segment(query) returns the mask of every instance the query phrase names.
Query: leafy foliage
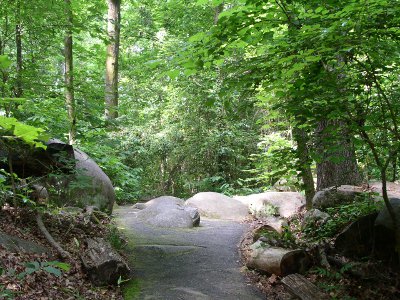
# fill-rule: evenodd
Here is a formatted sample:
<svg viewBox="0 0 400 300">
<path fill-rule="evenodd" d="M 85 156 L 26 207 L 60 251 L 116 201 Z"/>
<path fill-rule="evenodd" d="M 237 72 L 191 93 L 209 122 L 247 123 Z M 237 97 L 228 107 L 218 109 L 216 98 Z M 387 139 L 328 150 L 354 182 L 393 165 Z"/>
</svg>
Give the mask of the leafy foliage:
<svg viewBox="0 0 400 300">
<path fill-rule="evenodd" d="M 302 228 L 298 222 L 297 232 L 300 236 L 300 238 L 310 242 L 316 242 L 331 238 L 332 238 L 342 229 L 350 223 L 355 221 L 361 217 L 370 214 L 370 213 L 379 211 L 383 208 L 384 204 L 382 200 L 378 201 L 369 194 L 365 194 L 364 196 L 356 198 L 352 203 L 340 205 L 335 207 L 327 208 L 326 211 L 330 216 L 326 222 L 321 224 L 308 223 Z"/>
</svg>

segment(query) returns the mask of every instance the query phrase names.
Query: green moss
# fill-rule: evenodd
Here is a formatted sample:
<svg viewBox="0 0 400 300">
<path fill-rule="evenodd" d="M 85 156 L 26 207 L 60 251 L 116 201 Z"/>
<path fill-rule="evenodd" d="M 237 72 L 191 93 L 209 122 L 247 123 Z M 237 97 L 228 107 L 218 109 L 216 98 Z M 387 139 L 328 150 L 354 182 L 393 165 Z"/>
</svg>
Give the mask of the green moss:
<svg viewBox="0 0 400 300">
<path fill-rule="evenodd" d="M 137 278 L 133 278 L 121 286 L 122 290 L 124 299 L 130 300 L 139 299 L 140 292 L 141 288 L 140 282 Z"/>
</svg>

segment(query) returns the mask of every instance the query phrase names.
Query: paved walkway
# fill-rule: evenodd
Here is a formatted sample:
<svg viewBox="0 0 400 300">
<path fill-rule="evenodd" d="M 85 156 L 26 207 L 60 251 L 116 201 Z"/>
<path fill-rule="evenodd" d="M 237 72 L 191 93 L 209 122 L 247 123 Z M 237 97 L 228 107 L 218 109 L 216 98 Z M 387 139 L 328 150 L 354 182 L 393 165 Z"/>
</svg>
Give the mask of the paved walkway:
<svg viewBox="0 0 400 300">
<path fill-rule="evenodd" d="M 243 275 L 240 271 L 241 265 L 239 261 L 238 244 L 248 225 L 230 221 L 202 219 L 200 227 L 192 229 L 176 229 L 156 228 L 142 223 L 135 216 L 135 210 L 128 207 L 121 207 L 115 211 L 119 225 L 125 227 L 125 231 L 130 241 L 130 261 L 136 277 L 140 280 L 141 293 L 138 299 L 145 300 L 159 299 L 166 300 L 201 300 L 205 299 L 216 300 L 257 300 L 266 298 L 260 292 L 247 283 Z"/>
</svg>

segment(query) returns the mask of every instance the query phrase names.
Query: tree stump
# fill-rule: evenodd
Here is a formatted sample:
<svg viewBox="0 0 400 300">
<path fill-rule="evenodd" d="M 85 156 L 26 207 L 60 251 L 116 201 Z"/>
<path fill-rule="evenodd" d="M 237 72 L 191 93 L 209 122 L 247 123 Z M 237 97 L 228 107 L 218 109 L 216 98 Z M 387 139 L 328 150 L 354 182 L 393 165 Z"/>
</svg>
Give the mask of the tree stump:
<svg viewBox="0 0 400 300">
<path fill-rule="evenodd" d="M 130 270 L 128 266 L 121 256 L 114 250 L 108 242 L 101 238 L 86 239 L 87 248 L 81 256 L 82 263 L 92 283 L 98 286 L 117 283 L 119 278 L 125 278 L 129 276 Z"/>
<path fill-rule="evenodd" d="M 247 267 L 255 269 L 280 276 L 283 276 L 294 273 L 301 273 L 306 271 L 310 264 L 310 260 L 308 256 L 304 251 L 299 249 L 295 250 L 269 246 L 259 241 L 250 246 L 251 250 L 251 254 L 247 262 Z"/>
<path fill-rule="evenodd" d="M 303 276 L 299 274 L 292 274 L 282 278 L 282 282 L 287 290 L 292 294 L 302 300 L 320 300 L 329 299 L 328 295 L 327 295 L 321 291 L 312 283 Z"/>
</svg>

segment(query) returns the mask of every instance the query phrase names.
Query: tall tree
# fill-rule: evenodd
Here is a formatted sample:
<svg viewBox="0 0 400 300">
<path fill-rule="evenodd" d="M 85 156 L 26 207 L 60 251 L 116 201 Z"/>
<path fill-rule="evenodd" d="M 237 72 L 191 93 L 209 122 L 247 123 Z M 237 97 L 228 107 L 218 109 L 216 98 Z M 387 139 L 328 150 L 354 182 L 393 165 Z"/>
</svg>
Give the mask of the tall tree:
<svg viewBox="0 0 400 300">
<path fill-rule="evenodd" d="M 18 0 L 16 4 L 16 26 L 15 31 L 16 53 L 16 78 L 15 89 L 14 93 L 17 98 L 21 97 L 23 93 L 22 84 L 22 74 L 21 74 L 23 66 L 22 49 L 22 33 L 21 12 L 21 5 L 20 0 Z"/>
<path fill-rule="evenodd" d="M 105 116 L 108 121 L 112 120 L 118 117 L 118 62 L 120 38 L 120 23 L 121 19 L 120 14 L 120 8 L 121 0 L 108 0 L 108 22 L 107 29 L 108 33 L 109 43 L 107 47 L 106 67 L 105 82 Z"/>
<path fill-rule="evenodd" d="M 74 144 L 76 139 L 76 105 L 74 97 L 74 87 L 73 64 L 73 39 L 72 35 L 73 23 L 73 14 L 71 4 L 71 0 L 65 0 L 66 7 L 67 23 L 67 27 L 64 42 L 65 71 L 64 73 L 65 79 L 65 100 L 67 108 L 69 123 L 69 144 Z"/>
<path fill-rule="evenodd" d="M 323 120 L 319 122 L 316 134 L 317 146 L 316 148 L 319 155 L 319 159 L 317 162 L 317 190 L 321 190 L 328 187 L 344 185 L 357 185 L 361 183 L 361 177 L 358 171 L 357 163 L 351 134 L 344 123 L 337 120 Z"/>
</svg>

